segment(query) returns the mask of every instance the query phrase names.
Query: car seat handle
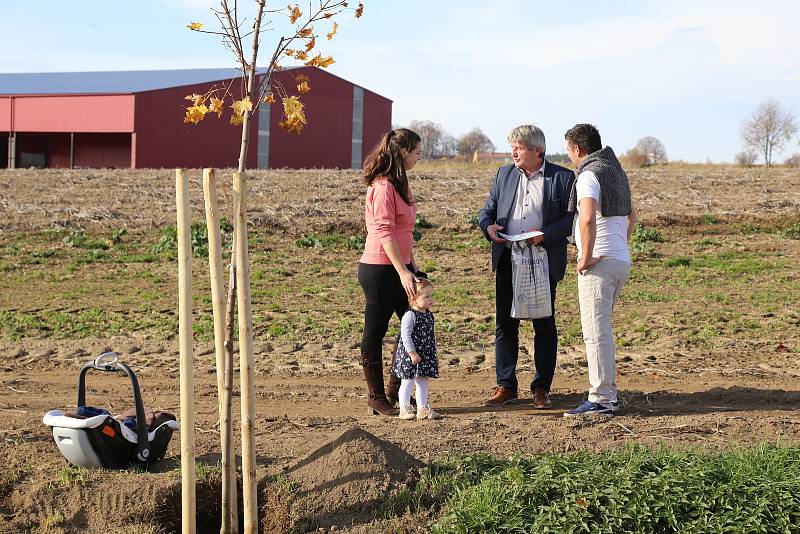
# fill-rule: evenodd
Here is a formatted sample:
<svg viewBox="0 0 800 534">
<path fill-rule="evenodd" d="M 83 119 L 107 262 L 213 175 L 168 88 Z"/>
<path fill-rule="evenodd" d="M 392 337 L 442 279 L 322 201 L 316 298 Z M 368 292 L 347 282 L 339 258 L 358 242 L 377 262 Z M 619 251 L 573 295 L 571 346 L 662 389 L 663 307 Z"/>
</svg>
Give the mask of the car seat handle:
<svg viewBox="0 0 800 534">
<path fill-rule="evenodd" d="M 102 354 L 95 359 L 94 364 L 95 368 L 102 368 L 105 370 L 118 370 L 117 366 L 118 360 L 118 354 L 112 351 L 110 351 Z"/>
</svg>

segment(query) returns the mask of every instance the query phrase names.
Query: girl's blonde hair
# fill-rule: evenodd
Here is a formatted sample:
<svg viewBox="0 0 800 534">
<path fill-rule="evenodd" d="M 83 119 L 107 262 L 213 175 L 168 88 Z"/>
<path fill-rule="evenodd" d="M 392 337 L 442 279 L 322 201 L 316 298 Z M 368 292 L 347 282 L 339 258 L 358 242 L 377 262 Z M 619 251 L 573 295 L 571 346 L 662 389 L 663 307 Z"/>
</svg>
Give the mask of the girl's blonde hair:
<svg viewBox="0 0 800 534">
<path fill-rule="evenodd" d="M 418 295 L 421 290 L 427 287 L 433 288 L 432 283 L 428 279 L 424 278 L 420 278 L 419 281 L 415 281 L 414 284 L 415 293 L 415 297 L 409 297 L 409 303 L 412 307 L 415 305 L 415 301 L 416 295 Z"/>
</svg>

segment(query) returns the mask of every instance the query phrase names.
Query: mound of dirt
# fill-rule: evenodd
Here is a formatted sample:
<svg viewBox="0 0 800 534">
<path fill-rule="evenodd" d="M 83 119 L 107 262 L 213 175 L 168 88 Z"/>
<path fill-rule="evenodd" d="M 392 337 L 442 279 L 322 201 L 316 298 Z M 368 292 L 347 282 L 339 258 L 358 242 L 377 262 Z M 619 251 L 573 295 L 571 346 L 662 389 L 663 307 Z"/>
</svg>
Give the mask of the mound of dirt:
<svg viewBox="0 0 800 534">
<path fill-rule="evenodd" d="M 294 531 L 304 531 L 310 528 L 329 528 L 334 525 L 341 526 L 351 526 L 372 521 L 381 515 L 383 505 L 389 496 L 413 482 L 425 464 L 396 445 L 381 439 L 358 427 L 354 427 L 339 435 L 287 469 L 285 473 L 289 481 L 288 487 L 290 504 L 287 508 Z"/>
</svg>

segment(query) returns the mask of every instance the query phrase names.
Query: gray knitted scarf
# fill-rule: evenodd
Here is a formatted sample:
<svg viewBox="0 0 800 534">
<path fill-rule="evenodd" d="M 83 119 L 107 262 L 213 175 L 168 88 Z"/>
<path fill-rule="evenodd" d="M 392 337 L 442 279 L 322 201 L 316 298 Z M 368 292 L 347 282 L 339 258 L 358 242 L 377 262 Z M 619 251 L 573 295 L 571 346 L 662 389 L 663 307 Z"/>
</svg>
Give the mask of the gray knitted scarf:
<svg viewBox="0 0 800 534">
<path fill-rule="evenodd" d="M 601 213 L 603 217 L 620 216 L 627 216 L 631 214 L 632 207 L 630 187 L 627 176 L 611 147 L 606 147 L 588 155 L 575 172 L 578 177 L 582 171 L 592 171 L 598 180 L 601 188 Z M 568 209 L 571 213 L 576 211 L 577 203 L 576 180 L 573 184 L 569 200 Z"/>
</svg>

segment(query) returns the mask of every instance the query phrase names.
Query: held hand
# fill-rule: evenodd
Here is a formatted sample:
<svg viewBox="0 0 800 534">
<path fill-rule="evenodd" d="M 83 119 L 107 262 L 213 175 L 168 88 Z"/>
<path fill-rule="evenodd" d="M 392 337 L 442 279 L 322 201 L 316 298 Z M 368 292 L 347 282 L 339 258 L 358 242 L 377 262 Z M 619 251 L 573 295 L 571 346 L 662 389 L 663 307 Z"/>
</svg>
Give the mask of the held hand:
<svg viewBox="0 0 800 534">
<path fill-rule="evenodd" d="M 497 235 L 498 232 L 504 229 L 504 227 L 496 224 L 492 224 L 487 227 L 487 233 L 492 241 L 497 243 L 502 244 L 506 243 L 506 240 L 502 238 Z"/>
<path fill-rule="evenodd" d="M 419 280 L 412 271 L 406 270 L 400 274 L 401 283 L 405 291 L 409 298 L 413 298 L 415 294 L 415 282 L 419 282 Z"/>
<path fill-rule="evenodd" d="M 587 259 L 589 260 L 584 260 L 584 258 L 578 258 L 577 269 L 578 274 L 582 275 L 597 263 L 602 260 L 602 256 L 598 257 L 594 257 Z"/>
<path fill-rule="evenodd" d="M 415 351 L 409 353 L 412 363 L 416 365 L 420 363 L 421 361 L 421 356 Z"/>
<path fill-rule="evenodd" d="M 531 245 L 540 245 L 544 240 L 544 235 L 539 235 L 531 238 L 527 239 L 527 242 Z M 541 231 L 541 230 L 537 228 L 538 229 L 530 229 L 526 230 L 526 232 L 535 231 Z"/>
</svg>

